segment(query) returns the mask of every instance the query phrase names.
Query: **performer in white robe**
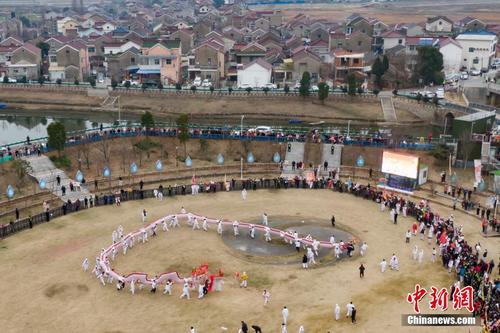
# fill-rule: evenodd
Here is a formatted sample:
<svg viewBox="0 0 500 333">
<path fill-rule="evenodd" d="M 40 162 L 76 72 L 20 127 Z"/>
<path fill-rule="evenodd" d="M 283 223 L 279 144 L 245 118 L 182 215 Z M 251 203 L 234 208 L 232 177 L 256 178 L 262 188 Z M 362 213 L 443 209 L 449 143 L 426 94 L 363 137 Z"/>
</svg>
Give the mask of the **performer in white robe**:
<svg viewBox="0 0 500 333">
<path fill-rule="evenodd" d="M 340 306 L 337 304 L 335 306 L 335 319 L 336 321 L 340 320 L 340 316 L 341 312 Z"/>
<path fill-rule="evenodd" d="M 169 231 L 169 230 L 166 219 L 163 219 L 162 222 L 162 229 L 164 232 Z"/>
<path fill-rule="evenodd" d="M 391 258 L 390 262 L 391 270 L 394 270 L 398 271 L 399 269 L 398 259 L 396 255 L 394 253 L 393 256 Z"/>
<path fill-rule="evenodd" d="M 133 296 L 135 293 L 135 280 L 131 280 L 130 285 L 130 290 Z"/>
<path fill-rule="evenodd" d="M 418 247 L 419 246 L 415 245 L 413 250 L 412 251 L 412 257 L 414 261 L 415 259 L 415 262 L 418 258 Z"/>
<path fill-rule="evenodd" d="M 244 199 L 244 202 L 247 198 L 247 191 L 248 190 L 244 189 L 241 191 L 241 196 L 243 201 Z"/>
<path fill-rule="evenodd" d="M 238 227 L 239 225 L 238 221 L 234 221 L 233 224 L 233 228 L 234 236 L 238 236 L 239 235 L 239 231 Z"/>
<path fill-rule="evenodd" d="M 223 230 L 222 225 L 222 220 L 219 220 L 217 226 L 217 233 L 220 235 L 222 235 Z"/>
<path fill-rule="evenodd" d="M 271 295 L 269 291 L 265 290 L 264 290 L 262 295 L 264 300 L 264 305 L 267 305 L 269 303 Z"/>
<path fill-rule="evenodd" d="M 198 217 L 194 217 L 192 221 L 192 226 L 193 224 L 192 230 L 199 230 L 200 228 L 197 218 Z"/>
<path fill-rule="evenodd" d="M 165 285 L 163 294 L 173 295 L 172 294 L 172 290 L 173 282 L 169 279 L 168 279 Z"/>
<path fill-rule="evenodd" d="M 385 259 L 383 259 L 381 263 L 379 265 L 382 273 L 384 273 L 385 272 L 387 267 L 387 263 Z"/>
<path fill-rule="evenodd" d="M 251 225 L 249 233 L 250 236 L 253 240 L 255 237 L 255 229 L 254 225 Z"/>
<path fill-rule="evenodd" d="M 189 301 L 190 297 L 189 285 L 186 281 L 183 286 L 182 293 L 180 297 L 180 299 L 184 298 L 185 296 Z"/>
<path fill-rule="evenodd" d="M 268 226 L 268 217 L 267 213 L 264 213 L 262 217 L 262 223 L 264 226 Z"/>
<path fill-rule="evenodd" d="M 203 219 L 202 228 L 204 231 L 208 231 L 208 224 L 207 219 L 205 216 Z"/>
<path fill-rule="evenodd" d="M 360 255 L 363 256 L 364 256 L 365 252 L 366 253 L 368 246 L 366 242 L 362 242 L 364 243 L 360 246 Z"/>
<path fill-rule="evenodd" d="M 84 260 L 82 264 L 82 268 L 85 273 L 87 271 L 89 267 L 89 263 L 88 258 L 84 258 Z"/>
<path fill-rule="evenodd" d="M 423 260 L 424 254 L 424 250 L 422 249 L 420 249 L 418 256 L 418 263 L 421 264 Z"/>
<path fill-rule="evenodd" d="M 266 242 L 270 242 L 271 240 L 271 236 L 270 229 L 271 228 L 267 227 L 265 229 L 265 240 Z"/>
</svg>

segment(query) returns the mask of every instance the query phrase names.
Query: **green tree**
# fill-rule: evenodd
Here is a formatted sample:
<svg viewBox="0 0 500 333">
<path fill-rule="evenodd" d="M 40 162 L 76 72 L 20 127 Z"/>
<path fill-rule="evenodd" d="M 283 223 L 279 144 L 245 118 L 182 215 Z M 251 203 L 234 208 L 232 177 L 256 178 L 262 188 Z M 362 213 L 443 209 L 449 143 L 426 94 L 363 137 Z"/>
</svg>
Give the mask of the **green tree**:
<svg viewBox="0 0 500 333">
<path fill-rule="evenodd" d="M 229 87 L 228 89 L 228 93 L 230 96 L 233 91 L 233 88 L 231 87 Z"/>
<path fill-rule="evenodd" d="M 324 82 L 320 82 L 318 85 L 318 98 L 324 106 L 325 101 L 328 97 L 329 91 L 329 86 Z"/>
<path fill-rule="evenodd" d="M 74 80 L 74 85 L 79 85 L 79 80 L 77 79 Z"/>
<path fill-rule="evenodd" d="M 270 88 L 269 87 L 265 87 L 264 86 L 263 91 L 265 94 L 266 96 L 270 90 Z"/>
<path fill-rule="evenodd" d="M 176 121 L 177 127 L 177 137 L 180 143 L 183 144 L 184 150 L 184 155 L 186 158 L 187 154 L 187 142 L 190 138 L 189 133 L 189 117 L 187 114 L 183 114 L 178 117 Z"/>
<path fill-rule="evenodd" d="M 56 81 L 57 86 L 58 85 L 61 85 L 62 83 L 62 79 L 58 78 Z"/>
<path fill-rule="evenodd" d="M 29 28 L 31 28 L 31 22 L 29 18 L 25 16 L 22 16 L 19 18 L 21 22 L 22 22 L 24 27 Z"/>
<path fill-rule="evenodd" d="M 96 82 L 95 78 L 91 77 L 90 79 L 89 77 L 89 82 L 92 88 L 95 88 L 96 86 Z"/>
<path fill-rule="evenodd" d="M 211 94 L 213 94 L 213 93 L 215 89 L 215 87 L 214 86 L 210 86 L 209 89 Z"/>
<path fill-rule="evenodd" d="M 3 83 L 9 83 L 9 77 L 6 75 L 4 75 L 3 78 Z"/>
<path fill-rule="evenodd" d="M 306 71 L 305 71 L 302 76 L 302 78 L 300 82 L 299 94 L 303 97 L 306 98 L 310 93 L 310 73 Z"/>
<path fill-rule="evenodd" d="M 162 83 L 160 83 L 162 82 L 158 83 L 157 87 L 159 90 L 163 90 L 164 87 Z"/>
<path fill-rule="evenodd" d="M 27 83 L 28 81 L 26 76 L 24 76 L 20 79 L 19 83 Z"/>
<path fill-rule="evenodd" d="M 196 93 L 197 87 L 194 85 L 192 85 L 190 89 L 191 89 L 192 93 Z"/>
<path fill-rule="evenodd" d="M 443 66 L 443 57 L 439 50 L 432 46 L 425 46 L 418 49 L 417 63 L 413 75 L 413 80 L 415 84 L 421 82 L 426 85 L 431 83 L 438 84 L 442 84 L 443 80 L 443 76 L 442 72 Z"/>
<path fill-rule="evenodd" d="M 379 90 L 375 89 L 373 89 L 373 93 L 375 96 L 379 96 L 377 95 L 381 92 Z"/>
<path fill-rule="evenodd" d="M 377 57 L 374 62 L 372 66 L 372 72 L 375 76 L 375 81 L 374 79 L 375 86 L 379 89 L 381 89 L 383 84 L 382 77 L 383 76 L 385 72 L 384 65 L 380 59 L 381 58 Z"/>
<path fill-rule="evenodd" d="M 42 42 L 38 42 L 36 45 L 40 50 L 41 48 L 41 53 L 42 57 L 44 57 L 48 56 L 49 48 L 50 50 L 50 45 L 47 43 L 40 41 Z"/>
<path fill-rule="evenodd" d="M 116 80 L 112 79 L 111 82 L 111 86 L 113 90 L 117 88 L 118 84 L 118 82 Z"/>
<path fill-rule="evenodd" d="M 382 64 L 383 64 L 384 74 L 386 73 L 389 68 L 389 60 L 386 54 L 385 56 L 384 54 Z"/>
<path fill-rule="evenodd" d="M 141 87 L 143 92 L 145 92 L 145 91 L 148 87 L 146 83 L 144 82 Z"/>
<path fill-rule="evenodd" d="M 246 94 L 250 94 L 252 92 L 252 88 L 251 87 L 247 87 L 246 89 L 245 87 L 245 91 L 248 93 Z"/>
<path fill-rule="evenodd" d="M 131 83 L 128 79 L 126 82 L 125 80 L 124 86 L 127 90 L 130 89 L 131 85 Z"/>
<path fill-rule="evenodd" d="M 354 74 L 353 73 L 349 73 L 347 77 L 348 89 L 348 94 L 351 96 L 355 96 L 356 92 L 356 78 Z"/>
<path fill-rule="evenodd" d="M 422 99 L 422 95 L 419 91 L 419 93 L 417 93 L 416 98 L 417 101 L 419 104 Z"/>
<path fill-rule="evenodd" d="M 175 87 L 177 91 L 181 91 L 182 89 L 182 87 L 180 83 L 176 83 Z"/>
<path fill-rule="evenodd" d="M 41 85 L 43 85 L 45 81 L 45 78 L 42 76 L 41 75 L 38 79 L 38 83 Z"/>
<path fill-rule="evenodd" d="M 47 144 L 50 148 L 58 150 L 58 156 L 61 157 L 61 151 L 64 150 L 64 146 L 66 141 L 66 133 L 64 125 L 60 122 L 53 122 L 47 127 L 48 139 Z"/>
<path fill-rule="evenodd" d="M 151 112 L 147 111 L 146 112 L 142 114 L 140 118 L 141 126 L 147 129 L 145 130 L 147 131 L 155 126 L 155 123 L 154 118 Z"/>
</svg>

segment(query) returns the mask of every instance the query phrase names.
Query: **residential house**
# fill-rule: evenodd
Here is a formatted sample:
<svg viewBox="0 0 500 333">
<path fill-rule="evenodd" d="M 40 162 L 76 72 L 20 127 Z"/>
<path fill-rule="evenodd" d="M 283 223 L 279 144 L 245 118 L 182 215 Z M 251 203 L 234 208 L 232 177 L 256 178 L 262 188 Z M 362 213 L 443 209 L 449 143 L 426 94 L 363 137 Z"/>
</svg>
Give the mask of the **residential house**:
<svg viewBox="0 0 500 333">
<path fill-rule="evenodd" d="M 181 66 L 182 58 L 181 42 L 178 40 L 168 40 L 164 41 L 145 41 L 142 47 L 141 52 L 140 63 L 136 66 L 128 68 L 128 78 L 132 77 L 140 82 L 152 82 L 161 83 L 165 85 L 174 84 L 180 82 L 182 77 Z"/>
<path fill-rule="evenodd" d="M 293 80 L 300 81 L 304 72 L 309 72 L 311 76 L 311 82 L 318 82 L 323 73 L 321 72 L 322 62 L 321 58 L 317 55 L 304 47 L 292 55 L 293 65 Z"/>
<path fill-rule="evenodd" d="M 344 50 L 335 50 L 332 54 L 333 59 L 334 79 L 336 81 L 343 81 L 346 79 L 347 75 L 354 72 L 363 73 L 364 67 L 364 53 L 354 53 L 348 52 Z"/>
<path fill-rule="evenodd" d="M 240 30 L 232 26 L 228 26 L 230 27 L 226 27 L 222 30 L 222 34 L 226 37 L 231 39 L 238 43 L 241 43 L 243 40 L 244 35 L 243 34 Z"/>
<path fill-rule="evenodd" d="M 41 50 L 34 45 L 29 43 L 25 43 L 13 51 L 11 57 L 10 64 L 7 65 L 7 76 L 18 79 L 25 78 L 28 80 L 37 80 L 39 76 L 40 72 L 41 60 Z"/>
<path fill-rule="evenodd" d="M 135 48 L 131 48 L 122 53 L 116 54 L 110 54 L 106 56 L 106 68 L 107 76 L 113 80 L 117 82 L 121 82 L 127 75 L 127 68 L 137 66 L 141 55 L 140 50 Z"/>
<path fill-rule="evenodd" d="M 262 35 L 258 38 L 258 43 L 263 46 L 268 50 L 275 49 L 281 51 L 283 50 L 283 45 L 280 36 L 272 30 Z"/>
<path fill-rule="evenodd" d="M 199 77 L 203 79 L 208 79 L 216 86 L 220 86 L 222 81 L 225 77 L 225 53 L 224 44 L 215 39 L 204 42 L 193 50 L 194 58 L 190 59 L 190 63 L 188 69 L 189 79 L 193 80 L 195 77 Z"/>
<path fill-rule="evenodd" d="M 49 75 L 51 80 L 62 79 L 60 80 L 72 82 L 76 80 L 82 81 L 88 77 L 90 73 L 90 64 L 88 54 L 88 49 L 86 45 L 77 41 L 72 41 L 64 45 L 55 51 L 55 58 L 51 58 L 49 69 Z M 55 62 L 51 61 L 55 59 Z"/>
<path fill-rule="evenodd" d="M 70 18 L 70 19 L 65 21 L 62 25 L 61 29 L 61 33 L 65 36 L 67 36 L 77 34 L 79 26 L 79 22 L 77 20 Z"/>
<path fill-rule="evenodd" d="M 465 17 L 457 22 L 457 27 L 456 25 L 457 30 L 461 33 L 469 31 L 479 31 L 486 30 L 487 26 L 484 22 L 474 17 L 468 16 Z"/>
<path fill-rule="evenodd" d="M 462 47 L 459 42 L 456 41 L 451 38 L 448 38 L 442 42 L 440 42 L 439 46 L 439 50 L 443 57 L 443 70 L 446 75 L 459 73 L 460 69 L 462 65 Z"/>
<path fill-rule="evenodd" d="M 462 67 L 468 70 L 489 68 L 492 60 L 495 56 L 498 39 L 495 33 L 485 31 L 479 32 L 466 32 L 461 34 L 456 37 L 456 41 L 459 42 L 462 47 Z"/>
<path fill-rule="evenodd" d="M 393 31 L 388 31 L 382 34 L 384 52 L 396 46 L 400 45 L 405 46 L 406 44 L 406 37 L 403 32 L 395 30 L 391 30 Z"/>
<path fill-rule="evenodd" d="M 104 51 L 104 55 L 113 54 L 119 54 L 124 52 L 132 48 L 139 49 L 142 47 L 136 43 L 132 41 L 124 42 L 117 42 L 113 41 L 111 42 L 105 42 L 103 43 Z"/>
<path fill-rule="evenodd" d="M 183 30 L 178 30 L 174 32 L 170 35 L 169 39 L 174 40 L 180 40 L 181 42 L 181 46 L 183 54 L 188 54 L 193 49 L 194 45 L 194 34 L 193 30 L 189 29 L 181 29 Z"/>
<path fill-rule="evenodd" d="M 240 87 L 243 85 L 249 85 L 255 88 L 260 88 L 264 87 L 267 83 L 271 82 L 272 65 L 261 58 L 259 58 L 238 68 L 237 73 L 237 86 Z"/>
<path fill-rule="evenodd" d="M 318 40 L 321 40 L 327 43 L 328 45 L 329 41 L 329 33 L 327 29 L 320 27 L 318 27 L 311 31 L 310 35 L 310 39 L 311 43 L 312 43 Z"/>
<path fill-rule="evenodd" d="M 447 16 L 443 16 L 439 16 L 431 17 L 427 18 L 425 29 L 427 32 L 434 33 L 452 33 L 453 27 L 453 21 L 446 17 Z"/>
<path fill-rule="evenodd" d="M 234 53 L 234 57 L 236 61 L 236 63 L 245 65 L 259 58 L 264 58 L 266 55 L 266 48 L 258 43 L 254 42 L 249 44 L 243 45 L 235 45 Z"/>
<path fill-rule="evenodd" d="M 345 43 L 343 49 L 349 52 L 362 53 L 367 53 L 371 52 L 372 48 L 372 37 L 364 33 L 358 31 L 353 33 L 346 36 Z"/>
<path fill-rule="evenodd" d="M 308 47 L 308 50 L 314 53 L 320 57 L 324 63 L 330 63 L 331 61 L 329 43 L 321 39 L 318 39 L 310 44 Z"/>
<path fill-rule="evenodd" d="M 372 36 L 373 34 L 373 27 L 371 23 L 365 18 L 361 16 L 358 14 L 354 14 L 352 15 L 346 19 L 345 28 L 345 33 L 348 35 L 358 32 Z"/>
<path fill-rule="evenodd" d="M 411 23 L 403 27 L 404 31 L 406 31 L 406 36 L 409 37 L 425 36 L 425 27 L 420 24 Z"/>
</svg>

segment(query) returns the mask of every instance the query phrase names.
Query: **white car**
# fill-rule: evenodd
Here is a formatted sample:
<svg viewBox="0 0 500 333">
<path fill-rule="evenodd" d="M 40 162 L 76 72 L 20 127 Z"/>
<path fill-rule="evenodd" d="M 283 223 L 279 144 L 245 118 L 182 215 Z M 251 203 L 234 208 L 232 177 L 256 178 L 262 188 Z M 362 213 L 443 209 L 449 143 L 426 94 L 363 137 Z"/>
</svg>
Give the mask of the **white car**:
<svg viewBox="0 0 500 333">
<path fill-rule="evenodd" d="M 272 90 L 273 89 L 277 89 L 277 85 L 273 83 L 268 83 L 264 84 L 261 88 L 268 88 Z"/>
<path fill-rule="evenodd" d="M 211 80 L 206 79 L 205 78 L 201 84 L 202 87 L 211 87 L 212 85 L 213 84 L 209 81 Z"/>
<path fill-rule="evenodd" d="M 258 126 L 258 127 L 247 130 L 252 133 L 253 132 L 261 134 L 268 134 L 273 132 L 271 128 L 272 127 L 266 126 Z"/>
<path fill-rule="evenodd" d="M 435 95 L 435 93 L 430 91 L 425 91 L 421 93 L 423 94 L 422 95 L 427 97 L 428 98 L 433 98 Z"/>
<path fill-rule="evenodd" d="M 310 91 L 314 92 L 318 92 L 319 91 L 319 87 L 317 85 L 313 85 L 310 87 Z"/>
<path fill-rule="evenodd" d="M 130 86 L 134 87 L 138 87 L 139 86 L 139 82 L 131 80 L 124 80 L 123 82 L 122 80 L 122 86 L 124 86 L 125 85 L 127 81 L 130 82 Z"/>
<path fill-rule="evenodd" d="M 201 78 L 200 77 L 196 77 L 193 82 L 193 85 L 197 87 L 201 86 L 202 82 Z"/>
<path fill-rule="evenodd" d="M 251 85 L 247 83 L 244 83 L 242 84 L 237 88 L 242 89 L 252 88 L 252 87 Z"/>
<path fill-rule="evenodd" d="M 445 95 L 444 89 L 442 88 L 438 88 L 436 91 L 436 95 L 438 99 L 444 99 Z"/>
<path fill-rule="evenodd" d="M 481 70 L 475 69 L 474 69 L 470 71 L 470 74 L 473 76 L 477 76 L 481 75 Z"/>
<path fill-rule="evenodd" d="M 469 76 L 470 75 L 466 72 L 462 72 L 460 75 L 460 79 L 463 80 L 468 80 Z"/>
<path fill-rule="evenodd" d="M 300 82 L 298 82 L 294 85 L 294 89 L 296 90 L 300 89 L 301 85 Z"/>
</svg>

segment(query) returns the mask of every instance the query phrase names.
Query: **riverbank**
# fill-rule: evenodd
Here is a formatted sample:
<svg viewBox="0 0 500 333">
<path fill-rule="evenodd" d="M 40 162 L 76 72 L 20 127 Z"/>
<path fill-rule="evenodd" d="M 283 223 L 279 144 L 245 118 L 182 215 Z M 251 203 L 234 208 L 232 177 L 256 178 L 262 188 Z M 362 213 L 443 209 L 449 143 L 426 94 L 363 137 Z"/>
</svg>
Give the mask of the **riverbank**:
<svg viewBox="0 0 500 333">
<path fill-rule="evenodd" d="M 16 110 L 59 110 L 63 112 L 87 112 L 97 114 L 116 114 L 119 107 L 122 112 L 137 116 L 145 111 L 150 111 L 160 120 L 173 121 L 181 114 L 189 114 L 193 120 L 202 121 L 208 118 L 212 121 L 238 121 L 241 115 L 245 115 L 247 121 L 279 123 L 287 122 L 292 119 L 305 122 L 315 122 L 322 121 L 333 124 L 344 124 L 349 121 L 353 124 L 370 126 L 379 125 L 387 125 L 378 98 L 368 95 L 350 97 L 343 95 L 331 95 L 322 105 L 315 95 L 305 99 L 293 94 L 289 95 L 229 95 L 221 96 L 216 94 L 212 95 L 207 93 L 183 94 L 118 90 L 110 92 L 111 98 L 119 97 L 118 101 L 111 105 L 105 103 L 108 92 L 96 89 L 88 91 L 82 88 L 71 90 L 54 87 L 41 88 L 29 87 L 3 86 L 0 90 L 0 101 L 8 104 L 9 108 Z M 424 121 L 413 113 L 403 108 L 396 108 L 397 123 L 389 125 L 425 125 Z"/>
</svg>

